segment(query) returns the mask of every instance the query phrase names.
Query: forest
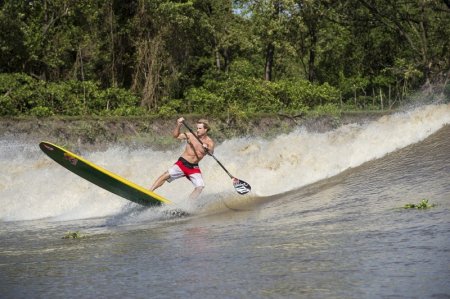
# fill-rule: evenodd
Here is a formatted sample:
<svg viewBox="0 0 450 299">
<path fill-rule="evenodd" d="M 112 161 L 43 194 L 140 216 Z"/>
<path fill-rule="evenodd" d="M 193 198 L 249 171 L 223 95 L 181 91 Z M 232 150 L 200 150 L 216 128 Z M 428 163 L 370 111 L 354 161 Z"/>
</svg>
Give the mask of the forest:
<svg viewBox="0 0 450 299">
<path fill-rule="evenodd" d="M 402 104 L 410 95 L 419 90 L 438 92 L 450 99 L 450 0 L 127 0 L 3 0 L 0 5 L 0 116 L 29 115 L 43 117 L 55 115 L 155 115 L 168 116 L 186 113 L 240 117 L 257 113 L 282 113 L 293 115 L 350 110 L 388 110 Z"/>
</svg>

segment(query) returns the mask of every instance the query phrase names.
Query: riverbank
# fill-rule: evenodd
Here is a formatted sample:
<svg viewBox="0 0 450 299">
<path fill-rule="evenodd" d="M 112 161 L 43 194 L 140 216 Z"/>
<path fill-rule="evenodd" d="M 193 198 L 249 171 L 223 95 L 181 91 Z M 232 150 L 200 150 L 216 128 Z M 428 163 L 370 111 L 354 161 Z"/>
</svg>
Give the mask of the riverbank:
<svg viewBox="0 0 450 299">
<path fill-rule="evenodd" d="M 132 147 L 151 147 L 157 149 L 166 149 L 179 145 L 171 136 L 171 132 L 174 126 L 176 117 L 170 118 L 163 118 L 155 116 L 141 117 L 101 117 L 90 116 L 86 117 L 56 117 L 40 118 L 32 117 L 0 118 L 0 138 L 25 140 L 37 142 L 45 140 L 79 149 L 100 148 L 112 143 Z M 291 116 L 278 114 L 254 116 L 250 118 L 238 120 L 222 119 L 210 119 L 211 129 L 210 135 L 219 143 L 229 138 L 249 136 L 259 136 L 270 138 L 279 134 L 288 133 L 301 126 L 312 132 L 321 132 L 328 131 L 349 123 L 360 123 L 378 118 L 384 115 L 393 113 L 394 111 L 368 111 L 364 112 L 349 112 L 338 115 L 306 116 Z M 193 125 L 198 118 L 203 117 L 196 115 L 186 116 L 187 122 Z"/>
</svg>

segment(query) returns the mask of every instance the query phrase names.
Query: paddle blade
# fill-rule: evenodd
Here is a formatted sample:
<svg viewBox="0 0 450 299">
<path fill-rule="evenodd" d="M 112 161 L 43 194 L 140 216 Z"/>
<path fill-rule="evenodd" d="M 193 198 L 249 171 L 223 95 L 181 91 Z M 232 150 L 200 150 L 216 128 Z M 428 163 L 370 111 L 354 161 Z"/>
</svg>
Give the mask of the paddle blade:
<svg viewBox="0 0 450 299">
<path fill-rule="evenodd" d="M 247 183 L 243 181 L 236 178 L 233 178 L 233 185 L 236 190 L 239 194 L 243 195 L 251 191 L 251 186 Z"/>
</svg>

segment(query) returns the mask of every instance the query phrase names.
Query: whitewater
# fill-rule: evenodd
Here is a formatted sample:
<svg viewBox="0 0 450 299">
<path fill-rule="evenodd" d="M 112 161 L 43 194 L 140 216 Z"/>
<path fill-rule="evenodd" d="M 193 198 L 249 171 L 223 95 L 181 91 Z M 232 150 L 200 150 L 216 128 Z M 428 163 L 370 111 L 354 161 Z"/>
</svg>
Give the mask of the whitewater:
<svg viewBox="0 0 450 299">
<path fill-rule="evenodd" d="M 338 174 L 350 168 L 356 167 L 368 161 L 382 157 L 391 152 L 422 140 L 450 122 L 450 114 L 449 105 L 432 105 L 384 116 L 375 121 L 362 124 L 349 124 L 327 133 L 311 133 L 300 127 L 288 134 L 284 134 L 268 140 L 261 138 L 241 138 L 228 140 L 217 146 L 214 153 L 233 175 L 252 184 L 252 196 L 262 197 L 270 196 L 290 191 Z M 5 221 L 30 220 L 40 219 L 69 220 L 111 216 L 120 213 L 129 206 L 128 202 L 77 177 L 52 161 L 39 150 L 38 145 L 9 139 L 0 141 L 1 160 L 0 195 L 1 201 L 0 220 Z M 172 151 L 157 151 L 150 149 L 132 149 L 111 145 L 106 151 L 80 153 L 83 157 L 143 187 L 147 187 L 176 160 L 184 145 L 180 143 L 180 147 Z M 158 190 L 159 194 L 173 201 L 183 208 L 195 211 L 196 206 L 226 198 L 233 197 L 233 189 L 229 178 L 213 159 L 204 159 L 201 164 L 205 179 L 206 187 L 199 203 L 187 202 L 187 196 L 191 191 L 191 185 L 188 180 L 177 181 Z M 51 141 L 51 136 L 45 136 L 46 140 Z"/>
<path fill-rule="evenodd" d="M 0 297 L 9 298 L 347 298 L 449 298 L 450 252 L 450 104 L 436 104 L 419 106 L 369 120 L 347 124 L 326 132 L 297 126 L 290 133 L 268 138 L 253 137 L 235 138 L 217 144 L 214 154 L 233 175 L 251 184 L 252 192 L 242 197 L 236 193 L 228 176 L 212 158 L 206 157 L 200 162 L 206 186 L 200 198 L 194 202 L 187 199 L 193 188 L 188 180 L 181 179 L 161 187 L 157 193 L 175 202 L 175 206 L 142 207 L 95 186 L 63 168 L 40 151 L 37 143 L 18 136 L 0 136 Z M 77 154 L 143 187 L 149 187 L 154 179 L 174 163 L 185 145 L 181 143 L 177 148 L 163 151 L 145 147 L 138 148 L 111 144 L 103 150 L 83 150 Z M 404 209 L 406 204 L 417 204 L 426 199 L 433 207 L 426 209 Z M 68 232 L 79 232 L 82 238 L 64 239 Z M 170 213 L 174 208 L 190 212 L 182 216 Z M 42 136 L 42 140 L 52 141 L 52 136 Z"/>
</svg>

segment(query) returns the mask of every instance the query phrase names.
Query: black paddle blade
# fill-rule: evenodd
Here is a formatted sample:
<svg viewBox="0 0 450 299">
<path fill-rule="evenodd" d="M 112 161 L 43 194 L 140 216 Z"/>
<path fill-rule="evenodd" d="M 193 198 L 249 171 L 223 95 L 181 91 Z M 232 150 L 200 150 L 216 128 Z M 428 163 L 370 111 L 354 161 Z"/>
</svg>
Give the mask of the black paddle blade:
<svg viewBox="0 0 450 299">
<path fill-rule="evenodd" d="M 233 178 L 233 185 L 237 192 L 241 195 L 247 194 L 247 193 L 251 191 L 251 186 L 247 183 L 243 181 L 236 178 Z"/>
</svg>

